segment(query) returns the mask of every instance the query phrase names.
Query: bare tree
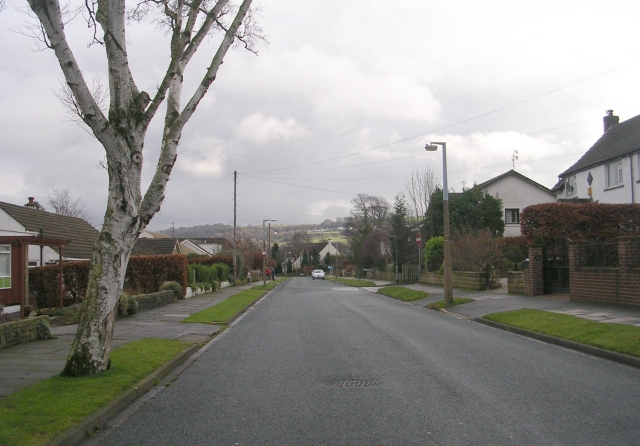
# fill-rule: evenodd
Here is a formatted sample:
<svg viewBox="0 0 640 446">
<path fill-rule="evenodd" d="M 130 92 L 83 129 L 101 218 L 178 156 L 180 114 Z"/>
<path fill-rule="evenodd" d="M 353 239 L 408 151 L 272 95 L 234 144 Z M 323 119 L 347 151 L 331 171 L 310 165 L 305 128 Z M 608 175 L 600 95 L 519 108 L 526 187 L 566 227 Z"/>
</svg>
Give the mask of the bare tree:
<svg viewBox="0 0 640 446">
<path fill-rule="evenodd" d="M 262 39 L 250 9 L 252 0 L 244 0 L 237 6 L 230 0 L 138 0 L 132 9 L 127 10 L 125 0 L 85 0 L 85 4 L 93 42 L 103 46 L 106 55 L 109 98 L 108 114 L 103 113 L 86 80 L 67 40 L 60 0 L 28 0 L 31 9 L 38 19 L 42 32 L 42 41 L 54 52 L 82 120 L 104 147 L 109 181 L 107 207 L 101 232 L 94 247 L 87 291 L 78 328 L 63 374 L 67 376 L 81 376 L 99 373 L 108 369 L 116 306 L 122 292 L 124 278 L 131 250 L 139 234 L 159 210 L 165 195 L 165 190 L 177 157 L 177 149 L 184 128 L 214 80 L 229 48 L 236 42 L 255 53 L 255 44 Z M 148 19 L 167 28 L 170 38 L 170 56 L 165 73 L 158 83 L 153 97 L 138 88 L 129 67 L 128 43 L 125 31 L 128 17 L 134 20 Z M 141 176 L 144 141 L 149 125 L 166 99 L 166 107 L 160 152 L 153 178 L 144 195 L 141 190 Z M 182 105 L 182 91 L 185 69 L 202 44 L 215 30 L 222 33 L 220 44 L 210 56 L 209 65 L 196 90 Z"/>
<path fill-rule="evenodd" d="M 49 200 L 48 202 L 50 206 L 56 214 L 79 218 L 89 221 L 86 213 L 84 209 L 84 202 L 80 199 L 72 201 L 68 189 L 56 189 L 54 188 L 51 194 L 48 193 Z"/>
<path fill-rule="evenodd" d="M 290 244 L 294 255 L 298 255 L 304 248 L 304 247 L 310 243 L 310 239 L 309 234 L 305 231 L 296 231 L 291 238 Z"/>
<path fill-rule="evenodd" d="M 411 176 L 406 180 L 405 185 L 407 192 L 410 211 L 415 221 L 419 222 L 424 218 L 430 203 L 431 196 L 440 185 L 440 175 L 436 173 L 431 167 L 425 167 L 424 170 L 417 169 L 411 173 Z"/>
</svg>

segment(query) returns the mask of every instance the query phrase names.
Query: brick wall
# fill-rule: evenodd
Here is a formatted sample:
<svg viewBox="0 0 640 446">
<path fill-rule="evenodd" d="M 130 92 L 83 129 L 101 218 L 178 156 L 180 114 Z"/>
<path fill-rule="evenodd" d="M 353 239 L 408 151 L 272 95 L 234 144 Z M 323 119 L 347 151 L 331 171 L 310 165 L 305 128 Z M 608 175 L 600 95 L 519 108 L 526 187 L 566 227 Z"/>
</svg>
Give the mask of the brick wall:
<svg viewBox="0 0 640 446">
<path fill-rule="evenodd" d="M 640 237 L 619 237 L 618 242 L 618 268 L 599 268 L 582 266 L 579 254 L 580 250 L 580 243 L 570 243 L 569 248 L 570 286 L 570 299 L 574 301 L 633 306 L 640 307 Z"/>
<path fill-rule="evenodd" d="M 524 269 L 523 273 L 524 277 L 523 281 L 524 283 L 524 294 L 530 296 L 535 296 L 544 294 L 544 291 L 543 246 L 530 246 L 528 253 L 529 259 L 528 268 Z"/>
<path fill-rule="evenodd" d="M 523 295 L 525 294 L 524 279 L 524 273 L 521 271 L 511 271 L 507 272 L 507 276 L 508 294 L 518 294 Z"/>
<path fill-rule="evenodd" d="M 0 350 L 23 343 L 43 339 L 50 339 L 52 336 L 50 331 L 49 316 L 42 316 L 0 324 Z"/>
</svg>

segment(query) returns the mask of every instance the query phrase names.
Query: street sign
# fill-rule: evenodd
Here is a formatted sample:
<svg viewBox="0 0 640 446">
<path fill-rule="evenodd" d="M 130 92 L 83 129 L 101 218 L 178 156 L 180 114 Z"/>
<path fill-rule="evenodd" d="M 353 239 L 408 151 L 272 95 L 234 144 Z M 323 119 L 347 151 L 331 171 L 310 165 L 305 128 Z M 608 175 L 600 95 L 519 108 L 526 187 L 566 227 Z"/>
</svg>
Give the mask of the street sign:
<svg viewBox="0 0 640 446">
<path fill-rule="evenodd" d="M 416 233 L 416 242 L 417 246 L 420 246 L 421 244 L 421 235 L 418 231 L 418 233 Z"/>
</svg>

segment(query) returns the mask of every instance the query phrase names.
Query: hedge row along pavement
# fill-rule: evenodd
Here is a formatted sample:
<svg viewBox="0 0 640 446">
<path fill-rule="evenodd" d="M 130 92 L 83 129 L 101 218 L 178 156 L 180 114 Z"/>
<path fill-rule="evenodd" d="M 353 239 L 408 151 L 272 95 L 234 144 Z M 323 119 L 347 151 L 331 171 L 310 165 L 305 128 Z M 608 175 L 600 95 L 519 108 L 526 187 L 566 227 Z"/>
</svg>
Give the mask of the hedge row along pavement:
<svg viewBox="0 0 640 446">
<path fill-rule="evenodd" d="M 631 236 L 640 234 L 640 204 L 618 204 L 584 203 L 577 204 L 565 203 L 546 203 L 526 207 L 521 214 L 521 233 L 535 243 L 542 244 L 553 244 L 560 243 L 564 238 L 574 241 L 583 241 L 599 239 L 609 239 L 621 236 Z"/>
<path fill-rule="evenodd" d="M 187 284 L 187 265 L 186 256 L 178 254 L 172 255 L 146 256 L 135 256 L 130 258 L 125 278 L 124 291 L 132 295 L 156 292 L 165 281 L 174 281 L 179 283 L 185 291 Z M 29 292 L 39 308 L 43 308 L 57 305 L 58 300 L 58 281 L 59 265 L 50 265 L 29 269 Z M 89 268 L 89 261 L 62 263 L 63 281 L 63 302 L 65 306 L 80 302 L 84 299 L 88 282 Z"/>
</svg>

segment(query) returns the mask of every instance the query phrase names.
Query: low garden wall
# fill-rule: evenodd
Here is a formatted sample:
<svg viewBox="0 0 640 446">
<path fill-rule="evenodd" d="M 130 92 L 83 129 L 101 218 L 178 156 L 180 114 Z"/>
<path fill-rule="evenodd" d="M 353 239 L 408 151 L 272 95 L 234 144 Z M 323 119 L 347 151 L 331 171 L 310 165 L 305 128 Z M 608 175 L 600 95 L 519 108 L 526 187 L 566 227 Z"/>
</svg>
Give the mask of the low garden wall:
<svg viewBox="0 0 640 446">
<path fill-rule="evenodd" d="M 138 311 L 147 310 L 169 304 L 175 302 L 177 299 L 174 292 L 170 290 L 167 290 L 143 295 L 133 296 L 131 298 L 135 299 L 138 305 Z"/>
<path fill-rule="evenodd" d="M 507 278 L 508 294 L 518 294 L 523 295 L 525 294 L 524 275 L 523 271 L 511 271 L 507 273 Z"/>
<path fill-rule="evenodd" d="M 49 317 L 45 315 L 27 319 L 14 321 L 0 324 L 0 350 L 27 342 L 44 339 L 51 339 L 52 335 L 50 330 Z"/>
<path fill-rule="evenodd" d="M 486 273 L 482 272 L 472 272 L 454 271 L 452 274 L 453 288 L 460 288 L 472 290 L 485 290 L 487 286 L 486 283 Z M 420 284 L 443 286 L 444 276 L 437 272 L 422 272 L 420 279 Z"/>
</svg>

